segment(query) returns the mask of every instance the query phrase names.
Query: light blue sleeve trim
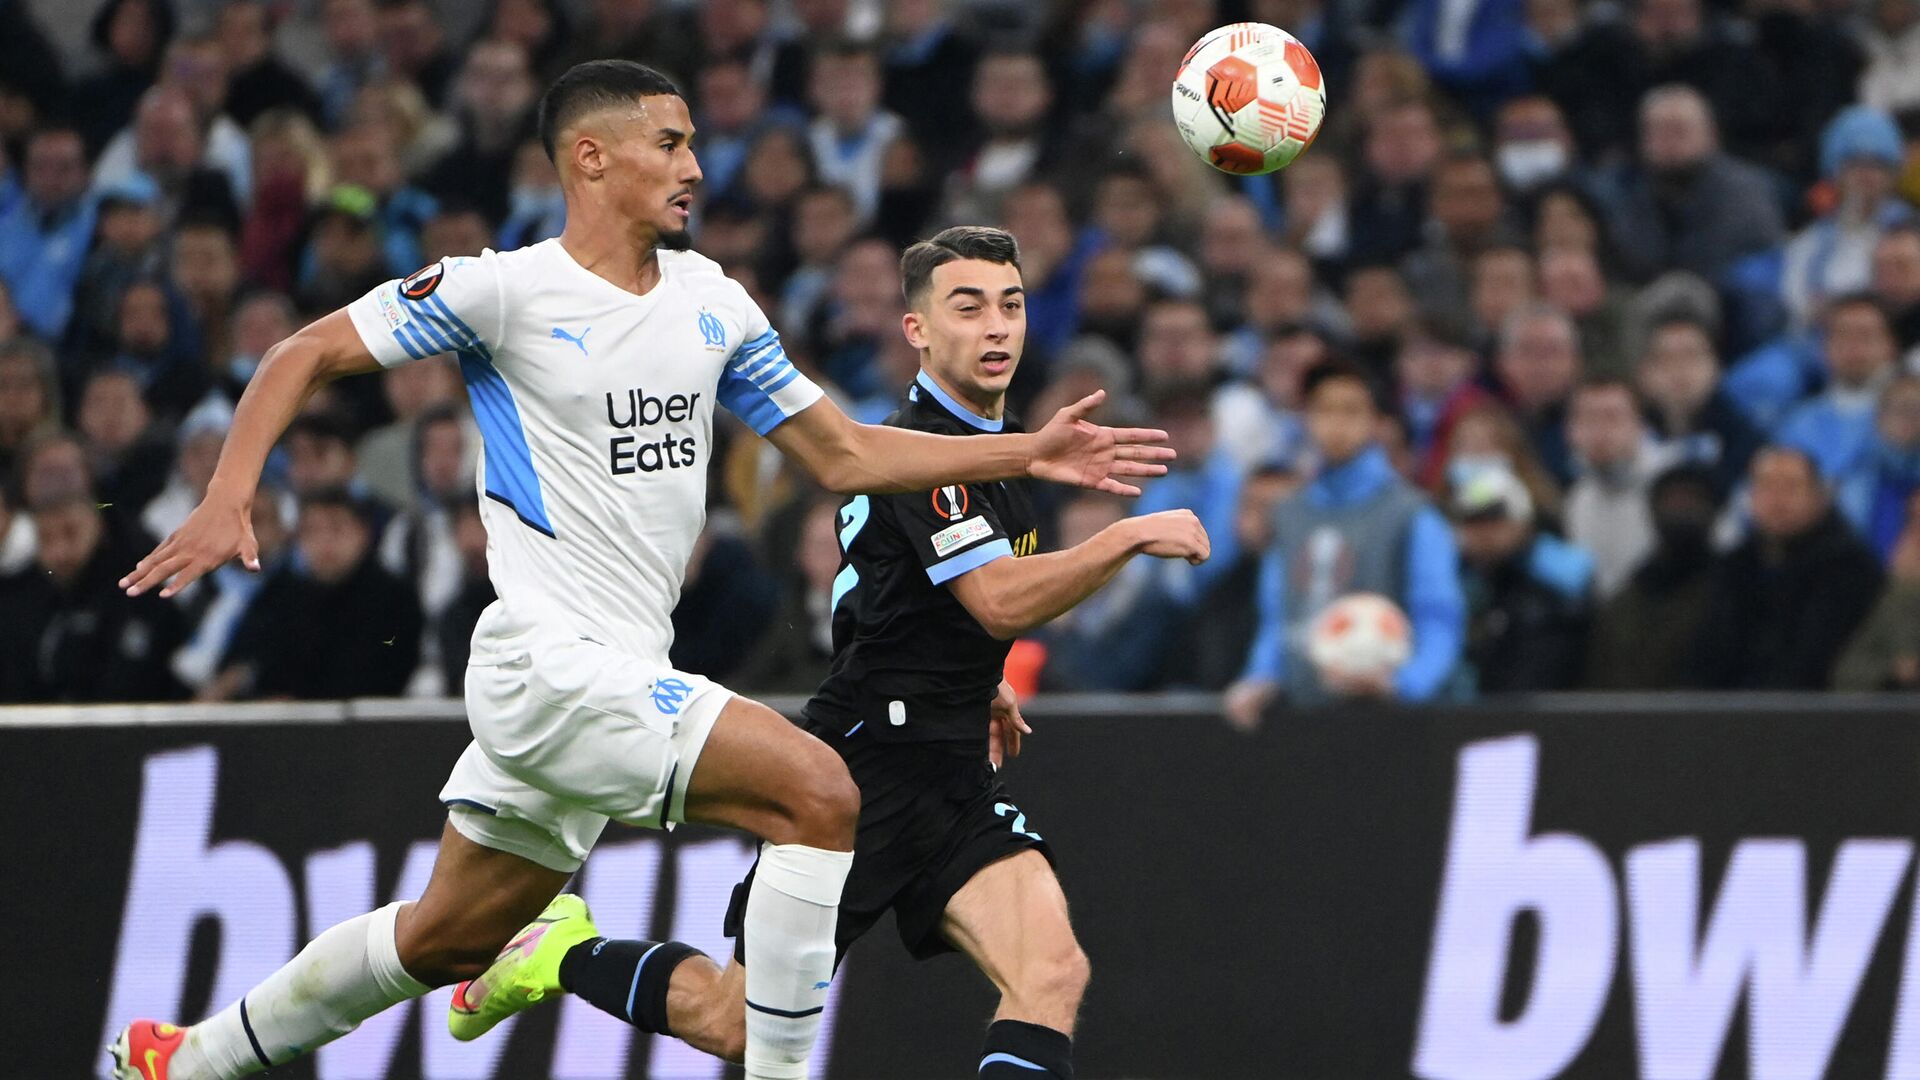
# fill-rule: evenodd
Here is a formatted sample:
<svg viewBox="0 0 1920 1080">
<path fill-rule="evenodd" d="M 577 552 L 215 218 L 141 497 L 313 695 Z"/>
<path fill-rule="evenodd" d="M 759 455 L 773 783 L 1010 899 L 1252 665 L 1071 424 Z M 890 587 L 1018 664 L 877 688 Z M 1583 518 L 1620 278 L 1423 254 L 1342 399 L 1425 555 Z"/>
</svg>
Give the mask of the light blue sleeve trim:
<svg viewBox="0 0 1920 1080">
<path fill-rule="evenodd" d="M 1012 557 L 1011 545 L 1007 539 L 1001 538 L 974 548 L 928 567 L 927 573 L 931 582 L 936 585 L 940 585 L 1002 557 Z"/>
</svg>

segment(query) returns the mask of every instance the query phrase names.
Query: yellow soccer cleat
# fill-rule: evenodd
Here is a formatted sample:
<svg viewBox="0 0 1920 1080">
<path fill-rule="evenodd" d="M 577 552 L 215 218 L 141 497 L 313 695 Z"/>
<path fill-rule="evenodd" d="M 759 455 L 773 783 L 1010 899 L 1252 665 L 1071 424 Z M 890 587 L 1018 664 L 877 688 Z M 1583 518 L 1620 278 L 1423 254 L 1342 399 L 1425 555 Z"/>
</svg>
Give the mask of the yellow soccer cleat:
<svg viewBox="0 0 1920 1080">
<path fill-rule="evenodd" d="M 451 1004 L 448 1023 L 451 1034 L 461 1041 L 473 1041 L 514 1014 L 564 992 L 559 979 L 560 962 L 575 945 L 600 937 L 584 901 L 574 894 L 561 894 L 533 921 L 514 937 L 481 976 L 457 985 Z"/>
</svg>

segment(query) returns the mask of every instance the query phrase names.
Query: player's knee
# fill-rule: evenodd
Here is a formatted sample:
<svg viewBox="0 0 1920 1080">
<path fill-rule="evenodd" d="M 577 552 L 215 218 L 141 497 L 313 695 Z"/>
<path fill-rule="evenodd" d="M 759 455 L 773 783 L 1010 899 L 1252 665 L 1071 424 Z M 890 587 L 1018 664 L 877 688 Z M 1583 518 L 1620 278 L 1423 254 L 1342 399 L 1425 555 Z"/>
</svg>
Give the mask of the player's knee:
<svg viewBox="0 0 1920 1080">
<path fill-rule="evenodd" d="M 789 837 L 765 837 L 776 843 L 797 843 L 846 849 L 853 840 L 860 807 L 859 790 L 839 756 L 822 744 L 815 743 L 815 748 L 796 763 L 796 775 L 782 802 L 793 834 Z"/>
<path fill-rule="evenodd" d="M 1077 943 L 1069 942 L 1065 948 L 1051 951 L 1028 966 L 1023 996 L 1032 1000 L 1076 1010 L 1090 980 L 1090 962 Z"/>
</svg>

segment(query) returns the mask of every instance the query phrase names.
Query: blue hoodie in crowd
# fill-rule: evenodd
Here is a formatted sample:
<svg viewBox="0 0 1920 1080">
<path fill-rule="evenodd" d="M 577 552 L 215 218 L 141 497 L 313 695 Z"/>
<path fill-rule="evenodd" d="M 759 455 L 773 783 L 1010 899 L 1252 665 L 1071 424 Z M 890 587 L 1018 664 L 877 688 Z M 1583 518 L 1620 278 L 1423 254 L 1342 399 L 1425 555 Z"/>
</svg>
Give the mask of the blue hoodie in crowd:
<svg viewBox="0 0 1920 1080">
<path fill-rule="evenodd" d="M 1838 508 L 1884 562 L 1888 560 L 1899 535 L 1907 523 L 1909 506 L 1915 493 L 1920 491 L 1920 447 L 1900 447 L 1891 445 L 1876 435 L 1865 465 L 1838 480 L 1834 497 Z"/>
<path fill-rule="evenodd" d="M 1275 510 L 1276 540 L 1263 557 L 1259 588 L 1259 629 L 1243 677 L 1280 683 L 1293 701 L 1318 701 L 1324 693 L 1304 656 L 1304 642 L 1290 639 L 1318 613 L 1318 607 L 1346 593 L 1366 591 L 1386 594 L 1406 611 L 1412 628 L 1412 654 L 1393 679 L 1398 698 L 1413 702 L 1432 701 L 1449 683 L 1463 650 L 1466 606 L 1459 578 L 1457 548 L 1449 524 L 1420 494 L 1397 475 L 1383 449 L 1372 445 L 1349 461 L 1329 468 Z M 1330 531 L 1340 534 L 1342 551 L 1317 559 L 1302 551 Z M 1332 571 L 1324 581 L 1289 582 L 1289 562 L 1310 567 L 1324 565 Z M 1369 571 L 1382 555 L 1400 560 L 1400 566 Z M 1301 535 L 1303 525 L 1309 537 L 1307 544 L 1291 543 L 1288 537 Z"/>
</svg>

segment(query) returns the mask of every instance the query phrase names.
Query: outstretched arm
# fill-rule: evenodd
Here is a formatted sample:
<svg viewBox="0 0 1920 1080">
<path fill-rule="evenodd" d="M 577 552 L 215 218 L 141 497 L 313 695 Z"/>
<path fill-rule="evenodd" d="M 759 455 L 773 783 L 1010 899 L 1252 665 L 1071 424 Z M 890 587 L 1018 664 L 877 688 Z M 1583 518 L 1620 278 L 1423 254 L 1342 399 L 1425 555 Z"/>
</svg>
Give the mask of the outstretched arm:
<svg viewBox="0 0 1920 1080">
<path fill-rule="evenodd" d="M 238 555 L 250 570 L 258 570 L 258 549 L 251 526 L 251 505 L 267 455 L 312 393 L 336 377 L 380 368 L 342 308 L 318 320 L 268 350 L 238 404 L 214 474 L 203 499 L 185 522 L 118 583 L 134 596 L 162 584 L 161 596 L 168 598 Z"/>
<path fill-rule="evenodd" d="M 1102 390 L 1060 411 L 1045 427 L 1035 433 L 954 437 L 855 422 L 824 397 L 767 433 L 767 438 L 788 456 L 800 462 L 824 486 L 837 493 L 898 493 L 928 490 L 940 486 L 1031 477 L 1124 495 L 1139 495 L 1138 488 L 1122 479 L 1161 476 L 1175 453 L 1165 446 L 1166 432 L 1153 429 L 1106 428 L 1084 419 L 1105 398 Z"/>
<path fill-rule="evenodd" d="M 1209 538 L 1196 517 L 1188 510 L 1174 510 L 1115 522 L 1082 544 L 1062 551 L 1019 558 L 1006 557 L 993 560 L 948 582 L 948 588 L 980 625 L 1001 641 L 1015 638 L 1063 614 L 1100 589 L 1136 554 L 1185 559 L 1193 565 L 1205 561 L 1210 551 Z"/>
</svg>

